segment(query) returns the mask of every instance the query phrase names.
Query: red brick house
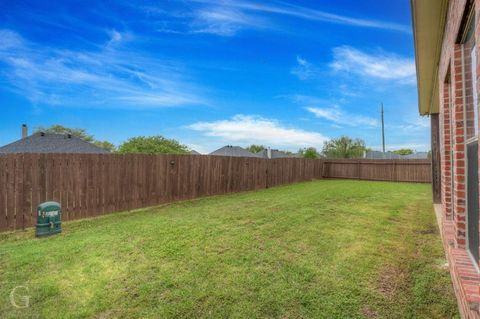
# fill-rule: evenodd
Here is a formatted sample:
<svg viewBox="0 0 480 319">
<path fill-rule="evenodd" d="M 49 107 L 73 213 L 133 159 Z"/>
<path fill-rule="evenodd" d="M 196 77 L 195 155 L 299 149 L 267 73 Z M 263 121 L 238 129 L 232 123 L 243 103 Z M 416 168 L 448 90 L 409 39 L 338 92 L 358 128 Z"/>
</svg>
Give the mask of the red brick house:
<svg viewBox="0 0 480 319">
<path fill-rule="evenodd" d="M 419 111 L 421 115 L 429 115 L 431 119 L 432 145 L 433 197 L 452 278 L 461 313 L 464 318 L 480 318 L 480 297 L 479 194 L 479 150 L 478 145 L 479 123 L 480 63 L 480 0 L 411 0 L 419 101 Z"/>
</svg>

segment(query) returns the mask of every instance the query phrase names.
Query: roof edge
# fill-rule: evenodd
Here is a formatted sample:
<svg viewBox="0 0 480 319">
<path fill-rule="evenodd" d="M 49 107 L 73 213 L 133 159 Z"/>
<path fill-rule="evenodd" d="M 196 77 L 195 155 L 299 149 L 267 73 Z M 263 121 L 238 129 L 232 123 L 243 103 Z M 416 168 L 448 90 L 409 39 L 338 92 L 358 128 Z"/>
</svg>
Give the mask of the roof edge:
<svg viewBox="0 0 480 319">
<path fill-rule="evenodd" d="M 438 84 L 438 71 L 445 31 L 446 21 L 448 10 L 448 0 L 410 0 L 415 53 L 418 100 L 419 114 L 424 115 L 439 113 Z"/>
</svg>

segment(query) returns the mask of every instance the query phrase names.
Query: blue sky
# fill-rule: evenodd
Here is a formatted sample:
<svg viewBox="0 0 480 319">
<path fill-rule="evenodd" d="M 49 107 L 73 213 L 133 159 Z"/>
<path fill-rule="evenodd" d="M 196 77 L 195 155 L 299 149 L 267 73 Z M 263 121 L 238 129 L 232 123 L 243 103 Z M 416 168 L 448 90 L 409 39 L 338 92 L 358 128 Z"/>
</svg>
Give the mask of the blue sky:
<svg viewBox="0 0 480 319">
<path fill-rule="evenodd" d="M 324 140 L 342 135 L 363 138 L 369 147 L 380 149 L 380 102 L 385 104 L 386 140 L 388 149 L 410 147 L 419 151 L 429 149 L 428 119 L 417 116 L 417 97 L 409 2 L 405 0 L 283 1 L 238 0 L 88 1 L 16 1 L 2 0 L 0 7 L 0 145 L 19 139 L 21 123 L 27 123 L 32 128 L 54 124 L 85 128 L 97 138 L 118 144 L 132 136 L 157 134 L 176 139 L 201 152 L 208 152 L 226 144 L 245 146 L 254 143 L 294 151 L 306 146 L 321 148 Z"/>
</svg>

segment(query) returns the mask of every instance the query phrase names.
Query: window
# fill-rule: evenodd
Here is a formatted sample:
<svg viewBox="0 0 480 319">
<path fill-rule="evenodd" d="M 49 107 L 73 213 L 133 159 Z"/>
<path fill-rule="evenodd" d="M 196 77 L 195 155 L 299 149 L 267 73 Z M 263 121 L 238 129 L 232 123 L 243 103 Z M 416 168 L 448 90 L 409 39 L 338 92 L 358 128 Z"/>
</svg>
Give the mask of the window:
<svg viewBox="0 0 480 319">
<path fill-rule="evenodd" d="M 478 136 L 478 118 L 477 95 L 477 74 L 476 70 L 477 62 L 477 52 L 475 44 L 475 40 L 474 31 L 475 27 L 474 15 L 472 14 L 469 22 L 467 31 L 464 38 L 463 47 L 463 61 L 465 93 L 465 127 L 466 139 L 469 140 Z"/>
<path fill-rule="evenodd" d="M 462 40 L 463 64 L 463 76 L 464 96 L 463 100 L 464 104 L 464 118 L 466 141 L 466 178 L 467 234 L 467 247 L 475 263 L 478 264 L 480 260 L 480 253 L 479 244 L 480 240 L 479 227 L 479 211 L 480 207 L 479 198 L 478 154 L 478 116 L 477 93 L 477 52 L 475 42 L 475 16 L 473 7 L 467 20 L 466 31 Z"/>
</svg>

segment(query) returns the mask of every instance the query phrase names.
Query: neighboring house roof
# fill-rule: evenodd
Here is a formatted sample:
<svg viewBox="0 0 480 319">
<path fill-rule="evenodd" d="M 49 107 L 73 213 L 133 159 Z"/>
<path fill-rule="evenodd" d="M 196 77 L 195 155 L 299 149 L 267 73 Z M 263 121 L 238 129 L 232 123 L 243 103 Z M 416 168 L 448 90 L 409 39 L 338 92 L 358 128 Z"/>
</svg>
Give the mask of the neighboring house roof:
<svg viewBox="0 0 480 319">
<path fill-rule="evenodd" d="M 0 154 L 17 153 L 83 153 L 106 154 L 110 153 L 109 151 L 98 147 L 77 137 L 70 135 L 61 134 L 43 133 L 39 132 L 2 147 L 0 147 Z"/>
<path fill-rule="evenodd" d="M 440 57 L 448 7 L 448 0 L 411 0 L 412 15 L 416 68 L 418 91 L 419 113 L 422 115 L 439 113 L 438 78 L 438 66 Z"/>
<path fill-rule="evenodd" d="M 192 155 L 200 155 L 202 154 L 194 150 L 191 150 L 190 153 Z"/>
<path fill-rule="evenodd" d="M 274 149 L 272 149 L 270 150 L 271 154 L 271 159 L 280 158 L 289 158 L 298 157 L 298 154 L 288 154 L 285 152 Z M 254 154 L 258 156 L 258 157 L 265 158 L 269 158 L 268 155 L 268 151 L 269 150 L 265 149 L 261 151 Z"/>
<path fill-rule="evenodd" d="M 428 159 L 428 152 L 419 152 L 412 154 L 403 156 L 402 158 L 405 159 Z"/>
<path fill-rule="evenodd" d="M 402 155 L 396 154 L 392 152 L 386 152 L 384 153 L 380 151 L 367 151 L 364 157 L 366 159 L 428 159 L 428 152 L 419 152 L 408 155 Z"/>
<path fill-rule="evenodd" d="M 400 155 L 390 152 L 384 152 L 386 153 L 379 151 L 367 151 L 364 156 L 365 159 L 397 159 Z"/>
<path fill-rule="evenodd" d="M 238 146 L 232 146 L 228 145 L 210 153 L 209 155 L 221 156 L 242 157 L 258 157 L 257 155 L 246 150 Z"/>
</svg>

